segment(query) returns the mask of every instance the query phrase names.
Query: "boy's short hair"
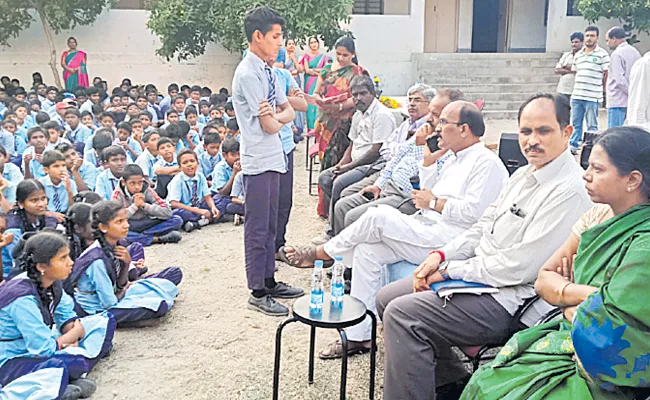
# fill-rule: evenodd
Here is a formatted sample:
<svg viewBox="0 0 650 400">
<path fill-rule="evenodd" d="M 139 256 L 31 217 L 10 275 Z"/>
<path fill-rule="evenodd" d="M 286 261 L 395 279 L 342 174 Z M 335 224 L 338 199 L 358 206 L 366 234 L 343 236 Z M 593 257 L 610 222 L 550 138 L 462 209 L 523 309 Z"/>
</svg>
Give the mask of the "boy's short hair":
<svg viewBox="0 0 650 400">
<path fill-rule="evenodd" d="M 226 127 L 230 130 L 234 131 L 238 131 L 239 129 L 238 124 L 236 118 L 232 118 L 226 123 Z"/>
<path fill-rule="evenodd" d="M 36 99 L 30 101 L 30 106 L 33 105 L 38 105 L 40 108 L 41 104 L 40 100 Z"/>
<path fill-rule="evenodd" d="M 88 190 L 82 191 L 73 197 L 73 202 L 77 203 L 91 204 L 90 205 L 98 203 L 103 200 L 100 195 L 95 192 Z"/>
<path fill-rule="evenodd" d="M 111 118 L 114 122 L 115 120 L 115 118 L 112 112 L 106 111 L 104 113 L 103 111 L 101 115 L 100 116 L 100 120 L 104 119 L 105 118 Z"/>
<path fill-rule="evenodd" d="M 142 169 L 136 164 L 129 164 L 127 165 L 126 165 L 124 170 L 122 174 L 122 177 L 126 182 L 130 177 L 135 176 L 140 176 L 144 177 L 144 174 Z"/>
<path fill-rule="evenodd" d="M 49 150 L 45 152 L 44 153 L 42 157 L 42 163 L 43 167 L 49 167 L 53 164 L 58 161 L 64 161 L 65 163 L 65 157 L 60 151 L 54 150 Z"/>
<path fill-rule="evenodd" d="M 152 113 L 146 110 L 143 110 L 138 116 L 138 118 L 145 117 L 149 118 L 149 120 L 152 120 Z"/>
<path fill-rule="evenodd" d="M 103 162 L 107 162 L 111 159 L 110 158 L 122 155 L 126 158 L 126 154 L 125 150 L 121 147 L 115 145 L 111 145 L 103 149 L 103 150 L 101 154 L 101 161 Z"/>
<path fill-rule="evenodd" d="M 117 125 L 116 129 L 121 129 L 126 131 L 130 134 L 132 133 L 132 129 L 131 125 L 127 122 L 121 122 Z"/>
<path fill-rule="evenodd" d="M 190 89 L 190 93 L 194 92 L 198 92 L 200 93 L 202 89 L 201 88 L 201 87 L 197 85 L 192 85 Z"/>
<path fill-rule="evenodd" d="M 81 114 L 78 109 L 74 108 L 70 108 L 66 110 L 64 114 L 64 117 L 66 117 L 69 115 L 73 115 L 79 118 L 81 118 Z"/>
<path fill-rule="evenodd" d="M 199 108 L 201 108 L 205 106 L 210 107 L 210 103 L 206 100 L 200 100 L 199 104 Z"/>
<path fill-rule="evenodd" d="M 177 125 L 180 128 L 181 138 L 185 138 L 189 132 L 190 132 L 191 128 L 190 124 L 186 121 L 178 121 Z"/>
<path fill-rule="evenodd" d="M 144 95 L 139 95 L 136 97 L 136 101 L 140 99 L 148 100 L 146 99 L 148 98 Z"/>
<path fill-rule="evenodd" d="M 55 148 L 55 149 L 63 154 L 67 153 L 70 150 L 75 150 L 76 152 L 76 148 L 72 145 L 70 143 L 64 142 L 60 142 Z"/>
<path fill-rule="evenodd" d="M 167 91 L 169 92 L 173 90 L 178 91 L 179 91 L 179 86 L 177 85 L 179 84 L 173 83 L 169 85 L 168 84 Z"/>
<path fill-rule="evenodd" d="M 16 102 L 12 107 L 12 111 L 16 112 L 19 108 L 23 108 L 27 109 L 27 105 L 23 102 Z"/>
<path fill-rule="evenodd" d="M 148 132 L 145 132 L 143 135 L 142 140 L 144 143 L 148 142 L 153 135 L 159 135 L 160 137 L 160 133 L 156 130 L 152 130 Z"/>
<path fill-rule="evenodd" d="M 9 157 L 8 156 L 8 154 L 5 148 L 3 147 L 5 146 L 0 145 L 0 155 L 1 155 L 5 158 Z"/>
<path fill-rule="evenodd" d="M 94 135 L 92 141 L 92 146 L 95 150 L 100 152 L 104 149 L 110 146 L 113 142 L 113 133 L 112 129 L 103 127 L 97 130 Z"/>
<path fill-rule="evenodd" d="M 91 107 L 92 114 L 95 115 L 100 115 L 104 113 L 104 108 L 103 104 L 99 103 L 95 104 L 94 103 Z"/>
<path fill-rule="evenodd" d="M 38 113 L 37 114 L 35 118 L 35 122 L 39 125 L 47 122 L 50 121 L 50 115 L 45 112 L 42 111 Z"/>
<path fill-rule="evenodd" d="M 64 132 L 64 128 L 56 121 L 47 121 L 49 122 L 45 122 L 42 126 L 45 130 L 53 129 L 59 132 Z"/>
<path fill-rule="evenodd" d="M 132 127 L 136 124 L 138 124 L 142 125 L 142 121 L 141 121 L 137 118 L 136 118 L 129 120 L 128 124 Z"/>
<path fill-rule="evenodd" d="M 184 96 L 179 94 L 180 95 L 175 96 L 172 100 L 172 104 L 175 104 L 178 100 L 182 100 L 184 103 L 186 100 Z"/>
<path fill-rule="evenodd" d="M 182 84 L 184 85 L 181 85 L 180 90 L 182 91 L 189 90 L 190 88 L 190 86 L 186 84 Z"/>
<path fill-rule="evenodd" d="M 233 139 L 225 139 L 223 143 L 221 148 L 223 154 L 232 153 L 238 153 L 240 150 L 240 144 L 237 140 Z"/>
<path fill-rule="evenodd" d="M 177 160 L 180 165 L 182 158 L 183 157 L 187 155 L 191 155 L 196 159 L 194 160 L 198 161 L 198 159 L 197 155 L 193 150 L 186 148 L 180 151 L 177 156 Z"/>
<path fill-rule="evenodd" d="M 215 132 L 210 132 L 206 134 L 205 134 L 203 138 L 203 141 L 205 145 L 214 144 L 220 144 L 221 142 L 221 138 L 219 134 Z"/>
<path fill-rule="evenodd" d="M 227 111 L 234 111 L 234 107 L 232 102 L 228 102 L 224 107 L 224 110 Z"/>
<path fill-rule="evenodd" d="M 57 93 L 59 93 L 59 89 L 55 86 L 48 86 L 46 90 L 46 94 L 53 91 Z"/>
<path fill-rule="evenodd" d="M 99 89 L 93 86 L 89 87 L 88 87 L 85 91 L 86 96 L 88 97 L 91 95 L 99 94 Z"/>
<path fill-rule="evenodd" d="M 80 118 L 82 118 L 88 116 L 92 118 L 94 118 L 93 114 L 91 112 L 84 110 L 84 111 L 80 113 Z"/>
<path fill-rule="evenodd" d="M 280 25 L 284 31 L 285 22 L 284 18 L 273 9 L 271 8 L 262 6 L 253 9 L 247 13 L 244 19 L 244 28 L 248 42 L 251 43 L 253 40 L 253 35 L 255 31 L 260 31 L 264 36 L 272 29 L 273 25 Z"/>
<path fill-rule="evenodd" d="M 28 140 L 31 140 L 32 135 L 36 133 L 43 133 L 45 137 L 49 140 L 50 135 L 48 131 L 47 130 L 40 126 L 35 126 L 31 128 L 30 128 L 27 133 Z"/>
<path fill-rule="evenodd" d="M 211 119 L 206 126 L 207 127 L 213 127 L 217 128 L 221 127 L 225 127 L 225 124 L 223 120 L 221 119 Z"/>
<path fill-rule="evenodd" d="M 8 119 L 6 119 L 2 121 L 2 126 L 4 127 L 6 125 L 12 125 L 17 128 L 17 124 L 14 120 Z"/>
<path fill-rule="evenodd" d="M 161 149 L 159 148 L 164 144 L 169 144 L 173 146 L 173 142 L 167 137 L 160 137 L 157 144 L 157 149 Z"/>
<path fill-rule="evenodd" d="M 195 106 L 194 105 L 190 105 L 186 107 L 185 111 L 185 115 L 186 117 L 189 115 L 198 115 L 198 112 Z"/>
<path fill-rule="evenodd" d="M 16 87 L 14 91 L 14 96 L 23 95 L 27 95 L 25 88 L 18 86 L 20 87 Z"/>
<path fill-rule="evenodd" d="M 168 117 L 173 114 L 179 115 L 179 114 L 175 109 L 171 108 L 169 109 L 168 109 L 166 113 L 166 117 Z"/>
<path fill-rule="evenodd" d="M 168 138 L 173 138 L 182 139 L 183 135 L 180 126 L 176 123 L 172 123 L 167 126 L 163 135 L 164 136 Z"/>
</svg>

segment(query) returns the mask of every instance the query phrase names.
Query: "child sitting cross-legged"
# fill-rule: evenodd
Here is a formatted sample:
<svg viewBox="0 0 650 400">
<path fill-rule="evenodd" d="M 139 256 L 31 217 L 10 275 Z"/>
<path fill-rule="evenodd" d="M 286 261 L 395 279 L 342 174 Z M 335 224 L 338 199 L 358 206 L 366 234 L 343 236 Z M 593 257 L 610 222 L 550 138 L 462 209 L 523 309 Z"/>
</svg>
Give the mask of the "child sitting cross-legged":
<svg viewBox="0 0 650 400">
<path fill-rule="evenodd" d="M 160 197 L 165 198 L 167 197 L 168 186 L 172 179 L 180 171 L 174 145 L 170 139 L 165 137 L 160 137 L 157 142 L 158 154 L 158 159 L 152 167 L 156 182 L 156 191 Z"/>
<path fill-rule="evenodd" d="M 46 175 L 38 180 L 43 184 L 48 200 L 47 210 L 50 212 L 50 216 L 54 216 L 60 222 L 64 221 L 65 214 L 70 206 L 74 203 L 73 197 L 77 194 L 77 186 L 68 173 L 65 157 L 62 153 L 56 150 L 49 150 L 44 153 L 42 161 Z"/>
<path fill-rule="evenodd" d="M 114 192 L 112 199 L 121 202 L 127 210 L 129 225 L 129 233 L 126 241 L 139 243 L 145 246 L 155 244 L 178 243 L 181 239 L 180 230 L 184 220 L 179 216 L 172 215 L 172 210 L 164 200 L 160 198 L 144 179 L 143 170 L 137 165 L 132 164 L 125 167 L 118 186 Z"/>
<path fill-rule="evenodd" d="M 42 178 L 45 174 L 42 163 L 42 156 L 45 151 L 53 148 L 49 143 L 49 135 L 48 131 L 39 126 L 31 127 L 27 133 L 30 146 L 23 153 L 23 169 L 26 179 L 32 178 L 37 179 Z"/>
<path fill-rule="evenodd" d="M 117 125 L 117 134 L 118 140 L 117 145 L 121 147 L 125 150 L 127 157 L 127 163 L 132 164 L 142 152 L 142 148 L 136 140 L 132 138 L 132 128 L 130 123 L 122 122 Z"/>
<path fill-rule="evenodd" d="M 126 165 L 126 153 L 121 147 L 112 145 L 102 151 L 102 161 L 105 169 L 97 177 L 95 191 L 100 195 L 103 200 L 110 200 L 117 186 Z"/>
<path fill-rule="evenodd" d="M 173 178 L 168 187 L 168 194 L 167 199 L 170 203 L 174 214 L 180 216 L 184 222 L 184 229 L 188 232 L 206 225 L 213 221 L 217 221 L 221 215 L 214 203 L 205 177 L 198 170 L 198 160 L 196 154 L 192 151 L 188 149 L 183 149 L 178 156 L 178 160 L 181 172 Z"/>
<path fill-rule="evenodd" d="M 156 175 L 154 174 L 153 167 L 158 160 L 158 141 L 160 137 L 158 131 L 154 129 L 154 130 L 144 133 L 142 140 L 144 144 L 144 150 L 136 160 L 135 164 L 139 166 L 144 173 L 146 178 L 152 187 L 156 180 Z"/>
<path fill-rule="evenodd" d="M 86 140 L 91 136 L 94 130 L 92 131 L 81 122 L 81 113 L 76 109 L 68 109 L 65 113 L 65 120 L 68 125 L 69 129 L 65 136 L 65 138 L 75 146 L 76 150 L 83 154 Z M 91 114 L 88 115 L 92 118 Z"/>
<path fill-rule="evenodd" d="M 213 194 L 215 204 L 222 216 L 226 214 L 228 204 L 231 204 L 231 192 L 235 178 L 241 171 L 239 147 L 239 142 L 233 139 L 227 139 L 223 142 L 222 149 L 223 160 L 216 164 L 212 174 L 212 186 L 211 190 Z"/>
<path fill-rule="evenodd" d="M 200 171 L 210 183 L 212 180 L 212 174 L 215 167 L 223 158 L 221 150 L 221 138 L 215 127 L 209 127 L 204 130 L 205 133 L 202 147 L 198 147 L 195 151 L 198 155 Z"/>
</svg>

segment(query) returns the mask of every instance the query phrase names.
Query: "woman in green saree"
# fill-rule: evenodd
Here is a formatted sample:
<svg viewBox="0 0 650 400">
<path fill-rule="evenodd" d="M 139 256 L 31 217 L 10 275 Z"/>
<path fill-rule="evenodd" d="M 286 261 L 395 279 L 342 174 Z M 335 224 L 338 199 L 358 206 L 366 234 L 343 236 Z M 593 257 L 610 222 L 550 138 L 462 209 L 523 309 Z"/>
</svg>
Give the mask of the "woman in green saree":
<svg viewBox="0 0 650 400">
<path fill-rule="evenodd" d="M 86 53 L 77 49 L 77 41 L 74 37 L 70 37 L 67 42 L 70 49 L 62 54 L 61 65 L 63 68 L 63 76 L 65 83 L 65 90 L 74 94 L 75 89 L 80 86 L 85 88 L 89 86 L 89 80 L 86 67 L 87 59 Z"/>
<path fill-rule="evenodd" d="M 541 269 L 535 287 L 544 300 L 563 309 L 564 319 L 547 323 L 519 332 L 506 344 L 493 362 L 484 366 L 476 372 L 463 392 L 461 399 L 634 399 L 640 389 L 650 387 L 650 291 L 648 287 L 650 274 L 650 133 L 635 127 L 612 128 L 599 136 L 591 154 L 585 177 L 587 191 L 597 205 L 586 213 L 574 227 L 572 235 Z"/>
</svg>

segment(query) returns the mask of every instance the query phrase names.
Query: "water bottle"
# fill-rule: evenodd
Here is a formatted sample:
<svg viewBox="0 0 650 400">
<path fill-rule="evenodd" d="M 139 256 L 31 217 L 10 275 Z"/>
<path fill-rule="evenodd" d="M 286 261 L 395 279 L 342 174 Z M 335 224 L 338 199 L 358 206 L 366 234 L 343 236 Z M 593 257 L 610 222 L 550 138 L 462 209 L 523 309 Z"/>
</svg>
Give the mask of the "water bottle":
<svg viewBox="0 0 650 400">
<path fill-rule="evenodd" d="M 344 293 L 344 270 L 343 259 L 340 255 L 335 257 L 335 262 L 332 268 L 331 291 L 331 302 L 333 306 L 341 306 L 343 301 Z"/>
<path fill-rule="evenodd" d="M 314 264 L 314 269 L 312 274 L 312 278 L 310 300 L 310 314 L 315 314 L 317 315 L 322 313 L 323 304 L 324 300 L 323 283 L 323 260 L 316 260 Z"/>
</svg>

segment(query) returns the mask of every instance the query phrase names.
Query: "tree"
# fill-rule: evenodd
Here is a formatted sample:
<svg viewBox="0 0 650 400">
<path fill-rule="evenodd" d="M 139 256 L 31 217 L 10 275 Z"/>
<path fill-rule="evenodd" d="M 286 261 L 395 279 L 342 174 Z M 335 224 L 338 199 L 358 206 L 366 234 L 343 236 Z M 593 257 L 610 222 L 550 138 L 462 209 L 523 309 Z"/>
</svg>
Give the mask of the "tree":
<svg viewBox="0 0 650 400">
<path fill-rule="evenodd" d="M 180 61 L 201 55 L 205 52 L 206 45 L 210 42 L 217 42 L 230 51 L 242 51 L 246 46 L 246 39 L 243 28 L 243 20 L 246 13 L 253 8 L 261 4 L 259 0 L 148 0 L 151 11 L 148 27 L 161 39 L 162 45 L 157 51 L 158 55 L 168 60 L 176 56 Z M 270 0 L 263 3 L 275 9 L 286 19 L 285 36 L 295 38 L 298 45 L 304 45 L 307 37 L 317 35 L 330 49 L 339 37 L 350 32 L 340 29 L 339 22 L 349 22 L 349 15 L 353 0 Z"/>
<path fill-rule="evenodd" d="M 646 0 L 579 0 L 578 8 L 585 19 L 592 23 L 602 18 L 616 19 L 620 21 L 628 34 L 628 40 L 631 44 L 638 43 L 637 36 L 635 33 L 650 33 L 650 1 Z"/>
<path fill-rule="evenodd" d="M 19 37 L 20 32 L 30 27 L 35 20 L 34 15 L 38 15 L 47 40 L 50 52 L 49 63 L 57 86 L 63 87 L 60 74 L 57 68 L 57 54 L 53 36 L 53 32 L 57 34 L 64 30 L 69 30 L 81 25 L 87 25 L 92 24 L 105 8 L 110 7 L 115 0 L 1 0 L 0 5 L 0 14 L 2 21 L 0 25 L 0 46 L 10 46 L 9 40 Z"/>
</svg>

